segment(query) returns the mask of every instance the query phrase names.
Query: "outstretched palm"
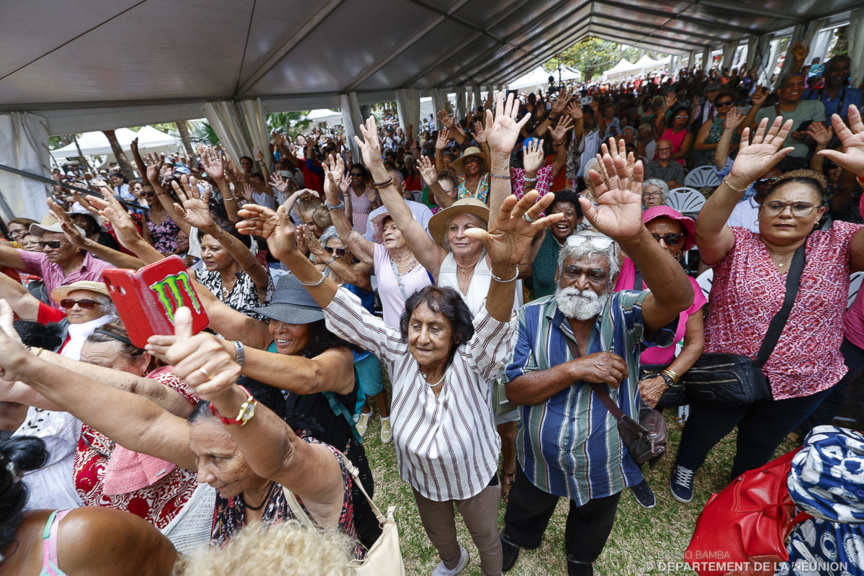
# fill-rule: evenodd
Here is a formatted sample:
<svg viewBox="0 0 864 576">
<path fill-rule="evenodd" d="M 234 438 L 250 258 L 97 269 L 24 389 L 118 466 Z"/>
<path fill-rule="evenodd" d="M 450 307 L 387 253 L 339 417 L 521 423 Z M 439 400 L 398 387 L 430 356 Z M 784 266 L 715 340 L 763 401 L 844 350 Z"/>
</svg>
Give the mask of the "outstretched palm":
<svg viewBox="0 0 864 576">
<path fill-rule="evenodd" d="M 538 193 L 532 190 L 519 200 L 513 195 L 507 197 L 490 231 L 486 231 L 479 227 L 466 230 L 464 235 L 484 242 L 488 255 L 493 263 L 506 264 L 518 264 L 530 246 L 537 233 L 561 219 L 564 214 L 556 214 L 539 219 L 540 214 L 554 201 L 554 194 L 548 194 L 538 201 Z"/>
<path fill-rule="evenodd" d="M 642 221 L 641 197 L 643 176 L 643 166 L 641 161 L 633 162 L 632 153 L 630 158 L 626 158 L 619 153 L 625 151 L 625 143 L 622 139 L 616 146 L 614 139 L 610 139 L 609 146 L 602 144 L 602 156 L 598 153 L 599 170 L 590 170 L 589 175 L 595 188 L 595 194 L 598 206 L 594 208 L 590 201 L 585 198 L 580 198 L 580 203 L 586 217 L 597 230 L 617 240 L 633 237 L 639 234 L 643 226 Z M 632 165 L 632 174 L 628 167 Z"/>
<path fill-rule="evenodd" d="M 377 125 L 374 116 L 370 116 L 365 123 L 359 126 L 363 141 L 358 136 L 354 136 L 355 142 L 360 149 L 365 164 L 368 167 L 381 162 L 381 147 L 378 135 Z"/>
<path fill-rule="evenodd" d="M 793 120 L 789 120 L 783 123 L 783 118 L 778 116 L 767 131 L 767 118 L 761 121 L 751 141 L 749 137 L 749 128 L 745 128 L 742 134 L 739 152 L 733 164 L 730 176 L 742 183 L 751 183 L 762 176 L 794 149 L 793 147 L 782 148 L 783 144 L 793 125 Z"/>
<path fill-rule="evenodd" d="M 832 115 L 832 124 L 836 133 L 842 144 L 843 151 L 829 150 L 818 152 L 859 177 L 864 175 L 864 121 L 858 108 L 851 104 L 848 110 L 849 126 L 847 127 L 838 114 Z"/>
<path fill-rule="evenodd" d="M 491 110 L 486 110 L 486 139 L 492 153 L 510 154 L 518 137 L 520 131 L 530 118 L 530 114 L 526 114 L 518 123 L 515 119 L 519 110 L 518 101 L 514 101 L 513 93 L 509 94 L 505 103 L 503 93 L 499 93 L 496 104 L 494 118 Z"/>
</svg>

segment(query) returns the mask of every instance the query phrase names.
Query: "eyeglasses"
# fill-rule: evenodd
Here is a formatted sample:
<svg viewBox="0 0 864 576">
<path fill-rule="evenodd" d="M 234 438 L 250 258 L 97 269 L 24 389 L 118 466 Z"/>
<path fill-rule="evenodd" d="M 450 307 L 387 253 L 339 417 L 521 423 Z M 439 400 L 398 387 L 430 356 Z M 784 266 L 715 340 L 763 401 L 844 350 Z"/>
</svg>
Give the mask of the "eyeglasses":
<svg viewBox="0 0 864 576">
<path fill-rule="evenodd" d="M 816 207 L 814 204 L 803 202 L 788 202 L 772 201 L 762 205 L 762 208 L 767 216 L 777 216 L 784 212 L 787 207 L 790 208 L 792 216 L 797 217 L 805 217 L 810 215 Z"/>
<path fill-rule="evenodd" d="M 77 304 L 81 309 L 90 310 L 101 303 L 91 299 L 83 299 L 79 300 L 69 299 L 62 299 L 59 304 L 64 309 L 68 309 L 73 308 Z"/>
<path fill-rule="evenodd" d="M 567 245 L 573 247 L 580 246 L 585 243 L 591 243 L 596 250 L 605 250 L 611 246 L 614 242 L 612 238 L 601 236 L 590 236 L 576 235 L 574 236 L 569 236 L 567 240 Z"/>
<path fill-rule="evenodd" d="M 55 249 L 59 249 L 63 246 L 67 244 L 66 242 L 58 241 L 39 241 L 38 244 L 43 249 L 48 248 Z"/>
<path fill-rule="evenodd" d="M 344 256 L 346 252 L 345 248 L 324 247 L 324 250 L 330 254 L 340 257 Z"/>
<path fill-rule="evenodd" d="M 673 150 L 673 147 L 666 147 L 662 148 L 657 148 L 658 153 L 659 152 L 664 151 L 669 151 Z"/>
<path fill-rule="evenodd" d="M 470 162 L 475 162 L 479 164 L 480 162 L 479 158 L 478 158 L 474 156 L 471 156 L 467 158 L 462 162 L 466 164 Z"/>
<path fill-rule="evenodd" d="M 689 116 L 675 116 L 674 119 L 676 120 L 681 119 L 688 120 L 689 118 Z"/>
<path fill-rule="evenodd" d="M 650 197 L 661 196 L 662 192 L 658 190 L 654 190 L 656 191 L 643 191 L 643 196 L 646 197 Z"/>
<path fill-rule="evenodd" d="M 9 237 L 14 239 L 25 236 L 28 232 L 28 230 L 26 229 L 19 229 L 17 230 L 9 230 L 8 235 Z"/>
<path fill-rule="evenodd" d="M 775 177 L 771 177 L 767 178 L 762 178 L 758 179 L 755 183 L 755 185 L 760 186 L 767 185 L 765 184 L 770 184 L 777 180 L 777 178 Z"/>
<path fill-rule="evenodd" d="M 666 246 L 673 247 L 678 245 L 683 239 L 684 235 L 681 233 L 669 233 L 662 236 L 656 234 L 652 234 L 655 240 L 659 242 L 662 239 Z"/>
<path fill-rule="evenodd" d="M 724 107 L 731 105 L 735 102 L 731 100 L 728 101 L 720 102 L 715 103 L 717 108 Z"/>
</svg>

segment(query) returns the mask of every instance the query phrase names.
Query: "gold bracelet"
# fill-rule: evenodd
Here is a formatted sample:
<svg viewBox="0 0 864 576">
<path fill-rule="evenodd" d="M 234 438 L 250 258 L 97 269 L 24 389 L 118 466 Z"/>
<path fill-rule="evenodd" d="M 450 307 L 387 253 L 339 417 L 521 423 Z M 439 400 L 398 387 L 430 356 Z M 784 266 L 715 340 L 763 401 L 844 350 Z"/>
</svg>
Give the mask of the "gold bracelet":
<svg viewBox="0 0 864 576">
<path fill-rule="evenodd" d="M 679 380 L 680 382 L 680 377 L 677 373 L 672 370 L 667 368 L 660 373 L 667 375 L 673 382 L 673 384 L 678 384 Z"/>
<path fill-rule="evenodd" d="M 372 188 L 377 189 L 375 190 L 380 189 L 388 187 L 392 185 L 394 181 L 392 176 L 389 179 L 383 182 L 374 183 L 372 184 Z"/>
<path fill-rule="evenodd" d="M 723 181 L 723 183 L 727 185 L 727 187 L 728 187 L 734 191 L 739 194 L 742 194 L 746 192 L 749 187 L 749 185 L 745 186 L 745 188 L 741 189 L 737 188 L 731 184 L 729 180 L 729 176 L 726 176 Z"/>
<path fill-rule="evenodd" d="M 34 357 L 38 357 L 43 351 L 44 349 L 40 347 L 33 347 L 29 348 L 30 351 Z"/>
</svg>

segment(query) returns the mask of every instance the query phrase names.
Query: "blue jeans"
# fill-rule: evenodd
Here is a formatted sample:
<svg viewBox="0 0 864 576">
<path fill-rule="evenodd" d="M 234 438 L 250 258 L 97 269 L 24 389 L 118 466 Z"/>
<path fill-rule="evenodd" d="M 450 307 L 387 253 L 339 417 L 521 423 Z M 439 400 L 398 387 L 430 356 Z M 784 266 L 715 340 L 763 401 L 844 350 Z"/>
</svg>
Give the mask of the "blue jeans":
<svg viewBox="0 0 864 576">
<path fill-rule="evenodd" d="M 684 427 L 677 457 L 677 464 L 694 471 L 700 468 L 711 449 L 738 425 L 737 447 L 732 469 L 732 479 L 746 471 L 758 468 L 771 461 L 774 452 L 790 432 L 794 430 L 820 406 L 823 400 L 833 392 L 833 387 L 809 396 L 777 400 L 767 400 L 747 405 L 726 406 L 714 403 L 694 402 L 690 403 L 690 414 Z"/>
</svg>

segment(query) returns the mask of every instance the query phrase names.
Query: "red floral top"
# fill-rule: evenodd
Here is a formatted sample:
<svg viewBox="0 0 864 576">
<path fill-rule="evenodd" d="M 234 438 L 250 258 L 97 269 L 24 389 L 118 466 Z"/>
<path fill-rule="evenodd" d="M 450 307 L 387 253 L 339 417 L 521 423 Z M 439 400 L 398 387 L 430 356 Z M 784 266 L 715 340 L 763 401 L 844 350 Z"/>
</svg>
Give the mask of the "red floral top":
<svg viewBox="0 0 864 576">
<path fill-rule="evenodd" d="M 110 456 L 114 449 L 114 442 L 104 435 L 84 424 L 82 430 L 74 463 L 75 488 L 85 505 L 108 507 L 133 513 L 160 529 L 164 529 L 188 501 L 198 484 L 196 471 L 176 467 L 150 486 L 128 493 L 109 496 L 103 493 L 103 481 Z M 174 375 L 173 368 L 167 367 L 150 373 L 147 377 L 158 381 L 181 394 L 192 404 L 196 404 L 198 400 L 183 381 Z"/>
<path fill-rule="evenodd" d="M 840 351 L 843 334 L 843 315 L 847 304 L 850 268 L 850 248 L 852 237 L 863 226 L 837 221 L 829 231 L 813 231 L 806 241 L 806 262 L 797 296 L 786 325 L 777 345 L 762 370 L 770 381 L 774 400 L 808 396 L 829 388 L 838 382 L 847 370 Z M 772 318 L 782 306 L 785 294 L 785 276 L 778 271 L 759 235 L 743 228 L 731 227 L 736 242 L 727 255 L 716 265 L 705 326 L 705 352 L 718 352 L 744 355 L 755 360 Z"/>
</svg>

